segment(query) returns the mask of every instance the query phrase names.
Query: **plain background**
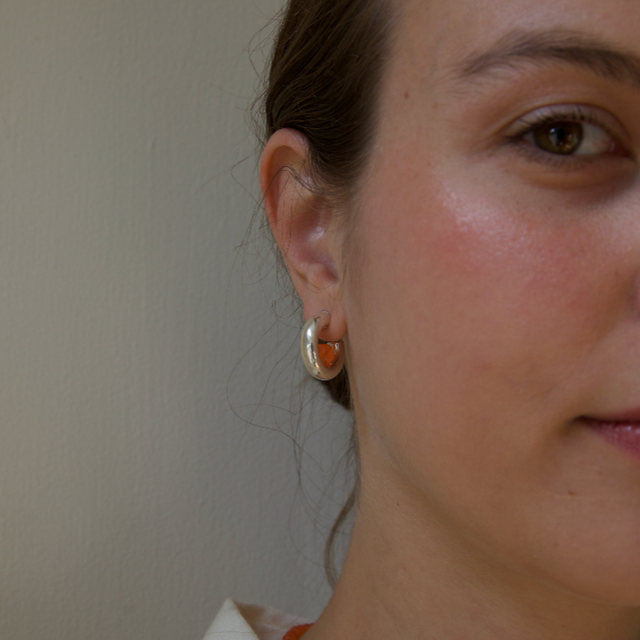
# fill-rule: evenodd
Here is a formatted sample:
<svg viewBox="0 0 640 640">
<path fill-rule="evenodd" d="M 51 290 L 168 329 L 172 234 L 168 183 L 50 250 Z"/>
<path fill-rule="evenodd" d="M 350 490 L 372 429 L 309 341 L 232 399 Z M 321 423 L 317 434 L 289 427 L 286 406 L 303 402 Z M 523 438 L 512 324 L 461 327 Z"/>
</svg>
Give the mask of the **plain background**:
<svg viewBox="0 0 640 640">
<path fill-rule="evenodd" d="M 349 432 L 345 418 L 304 382 L 296 351 L 300 316 L 277 284 L 270 250 L 257 224 L 240 250 L 256 206 L 256 143 L 247 126 L 247 107 L 256 91 L 256 73 L 267 51 L 269 30 L 259 32 L 282 3 L 270 0 L 2 0 L 0 14 L 0 638 L 63 640 L 200 640 L 226 596 L 270 605 L 314 618 L 330 595 L 321 566 L 323 540 L 343 497 L 342 477 L 331 479 Z M 299 405 L 305 406 L 296 432 Z"/>
</svg>

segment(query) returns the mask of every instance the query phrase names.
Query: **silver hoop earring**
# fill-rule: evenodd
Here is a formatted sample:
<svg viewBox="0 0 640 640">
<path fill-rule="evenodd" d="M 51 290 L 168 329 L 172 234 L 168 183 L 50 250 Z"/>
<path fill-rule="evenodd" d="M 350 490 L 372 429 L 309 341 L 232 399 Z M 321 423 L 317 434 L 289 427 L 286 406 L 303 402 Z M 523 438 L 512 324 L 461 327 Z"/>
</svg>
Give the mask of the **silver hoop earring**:
<svg viewBox="0 0 640 640">
<path fill-rule="evenodd" d="M 329 312 L 322 312 L 319 316 L 313 317 L 306 322 L 303 329 L 301 339 L 301 349 L 302 359 L 309 374 L 318 380 L 327 381 L 336 377 L 341 371 L 344 365 L 344 351 L 342 342 L 333 342 L 319 343 L 319 332 L 329 326 L 330 316 Z"/>
</svg>

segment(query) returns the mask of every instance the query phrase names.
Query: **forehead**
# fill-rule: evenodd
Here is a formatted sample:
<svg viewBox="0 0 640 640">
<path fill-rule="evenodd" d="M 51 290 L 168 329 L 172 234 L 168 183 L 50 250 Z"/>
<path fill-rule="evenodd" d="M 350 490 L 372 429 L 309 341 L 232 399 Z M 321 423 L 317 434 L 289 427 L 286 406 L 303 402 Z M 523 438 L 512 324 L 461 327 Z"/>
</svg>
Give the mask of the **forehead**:
<svg viewBox="0 0 640 640">
<path fill-rule="evenodd" d="M 395 62 L 402 70 L 435 82 L 447 78 L 467 60 L 490 50 L 498 43 L 516 34 L 522 36 L 564 31 L 608 44 L 621 50 L 640 53 L 640 2 L 635 0 L 526 0 L 399 0 L 400 9 L 396 35 Z"/>
</svg>

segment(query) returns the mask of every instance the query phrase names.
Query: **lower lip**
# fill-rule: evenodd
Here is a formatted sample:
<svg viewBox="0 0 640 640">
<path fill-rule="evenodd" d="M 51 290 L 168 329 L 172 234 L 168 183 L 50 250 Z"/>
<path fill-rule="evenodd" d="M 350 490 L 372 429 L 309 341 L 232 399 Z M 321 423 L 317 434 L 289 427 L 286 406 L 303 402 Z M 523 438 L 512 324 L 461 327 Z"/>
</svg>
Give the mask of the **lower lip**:
<svg viewBox="0 0 640 640">
<path fill-rule="evenodd" d="M 589 418 L 585 418 L 588 425 L 599 435 L 611 444 L 640 459 L 640 421 L 605 421 Z"/>
</svg>

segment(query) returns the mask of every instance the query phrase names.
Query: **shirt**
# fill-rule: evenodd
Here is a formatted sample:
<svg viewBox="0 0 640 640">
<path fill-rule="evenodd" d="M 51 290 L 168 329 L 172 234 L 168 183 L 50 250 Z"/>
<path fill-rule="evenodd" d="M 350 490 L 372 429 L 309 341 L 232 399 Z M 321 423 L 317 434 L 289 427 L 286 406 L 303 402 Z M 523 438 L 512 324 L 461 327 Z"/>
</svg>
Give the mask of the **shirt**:
<svg viewBox="0 0 640 640">
<path fill-rule="evenodd" d="M 228 598 L 225 602 L 205 636 L 204 640 L 282 640 L 286 632 L 294 626 L 305 624 L 311 621 L 264 606 L 238 603 Z"/>
</svg>

